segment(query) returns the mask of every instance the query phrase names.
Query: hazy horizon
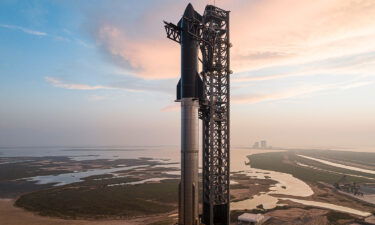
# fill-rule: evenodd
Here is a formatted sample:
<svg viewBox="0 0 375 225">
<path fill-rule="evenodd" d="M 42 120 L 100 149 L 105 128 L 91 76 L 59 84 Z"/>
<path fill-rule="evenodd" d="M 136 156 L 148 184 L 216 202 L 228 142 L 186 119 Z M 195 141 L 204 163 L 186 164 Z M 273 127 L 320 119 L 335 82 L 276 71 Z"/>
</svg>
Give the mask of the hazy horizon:
<svg viewBox="0 0 375 225">
<path fill-rule="evenodd" d="M 90 149 L 100 149 L 104 151 L 107 149 L 113 148 L 117 149 L 134 147 L 135 148 L 143 148 L 164 147 L 168 148 L 172 147 L 177 149 L 181 146 L 179 144 L 173 145 L 164 144 L 162 145 L 92 145 L 86 144 L 88 145 L 30 145 L 26 146 L 14 145 L 0 145 L 0 155 L 4 150 L 19 149 L 26 149 L 33 150 L 37 149 L 39 150 L 55 148 L 56 150 L 60 149 L 61 150 L 67 149 L 68 150 L 72 148 L 85 149 L 85 148 Z M 373 146 L 312 146 L 274 146 L 270 145 L 264 150 L 270 150 L 274 149 L 275 150 L 326 150 L 339 151 L 362 152 L 375 153 L 375 147 Z M 234 151 L 242 149 L 249 149 L 249 150 L 253 149 L 253 145 L 231 145 L 231 151 Z M 201 153 L 201 145 L 199 150 Z M 259 150 L 263 150 L 260 147 Z M 157 151 L 157 149 L 154 150 Z"/>
</svg>

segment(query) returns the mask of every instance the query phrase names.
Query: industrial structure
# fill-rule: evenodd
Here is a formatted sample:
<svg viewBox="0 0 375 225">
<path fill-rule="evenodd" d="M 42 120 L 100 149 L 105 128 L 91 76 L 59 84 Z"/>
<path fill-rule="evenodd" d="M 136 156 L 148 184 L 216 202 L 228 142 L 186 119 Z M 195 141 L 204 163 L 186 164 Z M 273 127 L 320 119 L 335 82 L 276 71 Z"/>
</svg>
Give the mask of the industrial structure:
<svg viewBox="0 0 375 225">
<path fill-rule="evenodd" d="M 260 143 L 260 147 L 263 149 L 266 149 L 267 148 L 267 144 L 266 140 L 262 140 Z"/>
<path fill-rule="evenodd" d="M 252 147 L 254 149 L 272 149 L 272 146 L 268 146 L 267 142 L 266 140 L 262 140 L 259 142 L 260 141 L 254 142 L 254 143 Z"/>
<path fill-rule="evenodd" d="M 259 214 L 244 213 L 239 216 L 238 217 L 237 225 L 260 225 L 264 223 L 271 218 L 271 217 L 260 214 Z"/>
<path fill-rule="evenodd" d="M 363 192 L 360 191 L 361 187 L 360 185 L 355 182 L 349 182 L 346 175 L 343 175 L 338 181 L 334 183 L 334 187 L 338 190 L 353 194 L 354 195 L 362 196 L 364 195 Z"/>
<path fill-rule="evenodd" d="M 181 47 L 181 78 L 177 86 L 177 101 L 181 102 L 181 180 L 179 188 L 179 225 L 196 225 L 202 223 L 208 225 L 229 225 L 230 218 L 229 213 L 230 199 L 229 188 L 230 136 L 230 89 L 230 63 L 229 12 L 212 5 L 207 5 L 202 16 L 196 12 L 190 3 L 177 25 L 165 22 L 165 27 L 168 38 L 179 43 Z M 198 206 L 198 156 L 199 142 L 198 119 L 202 120 L 202 213 L 199 217 Z M 198 71 L 198 61 L 201 62 L 202 71 Z M 198 57 L 199 49 L 202 57 Z"/>
</svg>

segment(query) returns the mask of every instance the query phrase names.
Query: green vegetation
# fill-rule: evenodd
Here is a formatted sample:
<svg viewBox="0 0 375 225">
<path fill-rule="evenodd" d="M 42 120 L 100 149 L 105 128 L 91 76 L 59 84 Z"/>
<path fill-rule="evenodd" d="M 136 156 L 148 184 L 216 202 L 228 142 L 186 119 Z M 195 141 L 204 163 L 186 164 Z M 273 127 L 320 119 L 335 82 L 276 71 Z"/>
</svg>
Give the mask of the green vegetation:
<svg viewBox="0 0 375 225">
<path fill-rule="evenodd" d="M 349 214 L 335 211 L 331 211 L 326 214 L 327 218 L 331 224 L 335 224 L 338 223 L 339 220 L 351 220 L 355 219 L 354 217 Z"/>
<path fill-rule="evenodd" d="M 50 188 L 54 185 L 52 184 L 48 184 L 42 185 L 38 184 L 34 181 L 29 181 L 23 178 L 28 178 L 36 176 L 55 175 L 66 173 L 70 173 L 76 170 L 83 171 L 93 169 L 98 169 L 115 168 L 120 166 L 133 166 L 148 165 L 147 169 L 149 174 L 144 175 L 144 171 L 129 170 L 115 172 L 120 175 L 132 172 L 133 176 L 125 178 L 123 177 L 115 177 L 111 174 L 97 175 L 82 179 L 85 181 L 83 185 L 90 186 L 98 185 L 100 186 L 124 182 L 128 182 L 137 181 L 147 176 L 176 178 L 178 176 L 163 174 L 166 171 L 171 171 L 171 168 L 166 168 L 162 167 L 152 168 L 151 165 L 169 165 L 169 162 L 162 163 L 154 161 L 149 158 L 129 159 L 118 159 L 114 160 L 102 159 L 77 161 L 73 160 L 68 157 L 50 156 L 52 157 L 0 157 L 0 198 L 14 198 L 24 193 Z M 103 179 L 97 181 L 94 179 Z"/>
<path fill-rule="evenodd" d="M 169 162 L 162 163 L 155 161 L 151 158 L 127 159 L 119 159 L 113 160 L 103 159 L 78 161 L 72 160 L 68 157 L 20 157 L 8 158 L 0 157 L 0 197 L 16 197 L 23 194 L 15 203 L 15 205 L 38 213 L 42 215 L 66 218 L 123 218 L 163 213 L 169 212 L 175 209 L 177 205 L 177 176 L 164 173 L 175 169 L 151 166 L 156 165 L 169 165 Z M 139 166 L 144 165 L 146 170 L 131 169 L 116 172 L 116 176 L 112 174 L 104 174 L 83 178 L 82 182 L 56 187 L 51 184 L 40 185 L 22 178 L 65 173 L 70 173 L 76 170 L 83 171 L 93 169 L 99 169 L 116 168 L 126 166 Z M 165 178 L 172 178 L 158 183 L 153 183 L 133 185 L 114 185 L 143 180 L 156 177 Z"/>
<path fill-rule="evenodd" d="M 28 158 L 18 158 L 20 162 L 0 164 L 0 181 L 6 181 L 29 177 L 45 175 L 52 175 L 70 172 L 69 170 L 63 169 L 54 169 L 49 170 L 49 168 L 55 167 L 55 163 L 48 163 L 42 164 L 41 161 L 50 161 L 50 157 L 45 157 L 37 158 L 32 157 Z M 56 161 L 66 163 L 70 161 L 68 157 L 56 157 Z M 5 162 L 9 160 L 4 160 Z"/>
<path fill-rule="evenodd" d="M 166 219 L 168 220 L 164 220 L 151 223 L 148 225 L 170 225 L 174 224 L 175 221 L 171 219 Z"/>
<path fill-rule="evenodd" d="M 375 175 L 373 174 L 365 173 L 357 171 L 347 169 L 336 167 L 321 163 L 317 161 L 300 157 L 296 155 L 291 153 L 292 154 L 288 154 L 288 157 L 292 160 L 311 166 L 313 166 L 321 169 L 328 170 L 341 173 L 350 174 L 361 176 L 369 177 L 371 178 L 375 178 Z M 321 156 L 314 156 L 314 158 L 320 159 L 323 157 Z"/>
<path fill-rule="evenodd" d="M 45 189 L 51 187 L 52 184 L 36 184 L 32 182 L 27 182 L 15 180 L 16 181 L 0 181 L 0 198 L 15 198 L 21 194 L 29 192 L 34 191 Z"/>
<path fill-rule="evenodd" d="M 245 189 L 250 188 L 248 186 L 240 184 L 234 184 L 230 185 L 230 188 L 233 189 Z"/>
<path fill-rule="evenodd" d="M 151 166 L 155 165 L 160 164 L 160 162 L 152 161 L 148 158 L 136 159 L 120 159 L 112 160 L 104 159 L 76 161 L 72 160 L 68 157 L 63 157 L 54 156 L 50 157 L 26 157 L 0 158 L 0 162 L 5 162 L 4 164 L 0 164 L 0 181 L 7 181 L 24 178 L 37 176 L 52 175 L 57 175 L 57 174 L 73 172 L 76 168 L 78 165 L 81 171 L 102 168 L 113 168 L 118 167 L 118 165 L 134 166 L 145 165 Z M 159 170 L 165 170 L 165 168 L 156 168 Z M 12 163 L 5 163 L 10 162 Z"/>
<path fill-rule="evenodd" d="M 235 197 L 233 197 L 232 199 L 231 197 L 231 202 L 238 202 L 243 201 L 249 199 L 253 199 L 253 197 L 247 197 L 235 199 Z"/>
<path fill-rule="evenodd" d="M 130 217 L 163 213 L 170 212 L 176 208 L 177 200 L 177 180 L 167 180 L 160 183 L 156 183 L 133 185 L 107 187 L 93 186 L 83 186 L 79 183 L 35 192 L 21 196 L 16 202 L 15 205 L 38 213 L 42 215 L 76 219 L 77 218 L 126 218 Z"/>
<path fill-rule="evenodd" d="M 375 153 L 361 152 L 340 151 L 332 150 L 298 150 L 297 153 L 313 157 L 320 158 L 325 158 L 337 160 L 345 162 L 350 162 L 357 163 L 370 166 L 375 166 Z"/>
<path fill-rule="evenodd" d="M 271 153 L 266 153 L 251 155 L 249 158 L 251 163 L 251 167 L 260 169 L 269 170 L 292 174 L 293 176 L 297 178 L 305 181 L 316 182 L 320 181 L 332 184 L 340 179 L 343 176 L 340 174 L 331 173 L 327 171 L 322 171 L 310 168 L 304 167 L 299 166 L 294 163 L 298 157 L 298 162 L 304 163 L 308 165 L 315 166 L 319 168 L 344 173 L 348 172 L 348 170 L 333 167 L 309 160 L 304 160 L 303 158 L 299 157 L 293 152 L 273 152 Z M 355 182 L 369 182 L 374 181 L 368 179 L 350 176 L 348 176 L 348 180 Z M 350 173 L 354 174 L 351 170 Z"/>
</svg>

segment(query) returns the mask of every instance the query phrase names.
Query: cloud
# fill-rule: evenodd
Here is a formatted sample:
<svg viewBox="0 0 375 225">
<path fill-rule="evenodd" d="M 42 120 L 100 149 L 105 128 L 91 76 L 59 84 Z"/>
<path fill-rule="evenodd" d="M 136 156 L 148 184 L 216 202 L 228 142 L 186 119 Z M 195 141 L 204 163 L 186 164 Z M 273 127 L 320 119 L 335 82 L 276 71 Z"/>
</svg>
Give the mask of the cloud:
<svg viewBox="0 0 375 225">
<path fill-rule="evenodd" d="M 105 56 L 115 64 L 120 66 L 130 74 L 134 76 L 149 80 L 175 78 L 179 76 L 180 72 L 180 49 L 179 45 L 167 39 L 163 25 L 163 20 L 169 20 L 178 22 L 180 16 L 186 6 L 183 2 L 166 0 L 141 2 L 132 0 L 129 0 L 126 5 L 115 1 L 98 6 L 94 9 L 91 7 L 85 10 L 88 22 L 86 27 L 90 35 L 95 41 Z M 203 8 L 204 2 L 198 4 Z M 113 7 L 106 7 L 110 5 Z"/>
<path fill-rule="evenodd" d="M 18 30 L 28 34 L 39 36 L 45 36 L 48 34 L 44 32 L 43 32 L 30 29 L 18 26 L 13 25 L 1 24 L 0 23 L 0 27 L 1 27 L 14 30 Z"/>
<path fill-rule="evenodd" d="M 84 84 L 66 83 L 63 81 L 57 78 L 51 77 L 45 77 L 45 80 L 49 83 L 56 87 L 67 89 L 76 90 L 91 90 L 110 89 L 115 89 L 112 87 L 105 86 L 99 85 L 93 85 L 95 86 Z"/>
<path fill-rule="evenodd" d="M 89 48 L 93 48 L 93 45 L 90 44 L 78 38 L 73 37 L 68 37 L 59 35 L 49 34 L 45 32 L 33 30 L 31 29 L 19 26 L 12 25 L 6 24 L 0 24 L 0 28 L 1 27 L 12 30 L 18 30 L 24 32 L 24 33 L 37 36 L 48 37 L 54 40 L 59 41 L 69 42 L 73 42 L 84 47 Z M 64 32 L 69 34 L 71 36 L 71 33 L 68 33 L 66 29 L 65 28 Z"/>
<path fill-rule="evenodd" d="M 334 57 L 322 60 L 313 61 L 308 63 L 302 64 L 292 64 L 287 66 L 273 67 L 247 72 L 233 77 L 232 83 L 239 83 L 253 81 L 265 81 L 279 79 L 284 78 L 304 76 L 310 76 L 322 74 L 329 75 L 337 75 L 372 74 L 375 68 L 375 51 L 367 51 L 362 53 L 353 55 L 347 55 L 338 57 Z"/>
<path fill-rule="evenodd" d="M 259 94 L 245 95 L 241 95 L 233 96 L 232 98 L 232 102 L 238 104 L 252 104 L 266 101 L 270 101 L 286 99 L 292 98 L 323 90 L 324 90 L 324 88 L 320 86 L 316 86 L 318 87 L 308 87 L 291 89 L 272 93 Z"/>
<path fill-rule="evenodd" d="M 275 65 L 282 65 L 294 63 L 302 63 L 336 56 L 354 54 L 374 48 L 375 44 L 370 43 L 375 34 L 374 22 L 375 16 L 375 5 L 374 1 L 355 1 L 349 0 L 345 1 L 335 0 L 300 1 L 296 0 L 269 0 L 267 1 L 250 1 L 239 9 L 232 10 L 232 42 L 235 44 L 232 50 L 234 71 L 238 72 Z M 249 52 L 269 52 L 267 51 L 276 52 L 286 57 L 265 57 L 261 60 L 254 60 L 246 57 Z M 293 4 L 293 10 L 289 7 Z"/>
<path fill-rule="evenodd" d="M 75 42 L 80 45 L 87 48 L 94 48 L 94 45 L 90 44 L 85 41 L 78 38 L 74 38 Z"/>
<path fill-rule="evenodd" d="M 70 83 L 55 77 L 50 77 L 45 77 L 45 81 L 54 86 L 60 88 L 68 89 L 73 90 L 122 90 L 130 92 L 157 92 L 165 94 L 167 93 L 170 94 L 174 93 L 173 89 L 177 85 L 171 80 L 145 80 L 138 78 L 126 76 L 121 77 L 121 79 L 115 82 L 109 84 L 103 85 L 91 85 L 79 83 Z"/>
<path fill-rule="evenodd" d="M 291 88 L 284 90 L 275 92 L 258 94 L 242 95 L 236 95 L 232 97 L 232 102 L 238 104 L 251 104 L 268 101 L 272 101 L 288 99 L 297 98 L 303 97 L 309 94 L 326 91 L 335 90 L 345 90 L 370 85 L 375 83 L 374 81 L 357 81 L 353 80 L 353 81 L 319 85 L 308 86 L 308 85 Z"/>
<path fill-rule="evenodd" d="M 109 98 L 108 96 L 98 95 L 90 95 L 89 97 L 88 95 L 88 100 L 91 101 L 100 101 L 105 100 Z"/>
<path fill-rule="evenodd" d="M 291 55 L 290 53 L 280 52 L 272 52 L 270 51 L 256 52 L 251 51 L 242 55 L 236 55 L 236 59 L 244 59 L 254 61 L 268 59 L 266 60 L 273 59 L 280 59 L 290 57 Z"/>
<path fill-rule="evenodd" d="M 102 48 L 110 55 L 112 60 L 117 64 L 127 69 L 128 72 L 136 76 L 148 79 L 177 77 L 179 73 L 179 47 L 163 41 L 157 40 L 133 39 L 126 34 L 126 31 L 120 29 L 112 25 L 108 24 L 99 28 L 98 35 Z"/>
<path fill-rule="evenodd" d="M 231 11 L 231 41 L 233 45 L 231 52 L 231 66 L 235 73 L 232 78 L 234 102 L 251 103 L 289 98 L 325 90 L 346 90 L 344 84 L 339 88 L 329 88 L 331 80 L 338 81 L 337 77 L 320 80 L 321 76 L 334 75 L 345 77 L 347 82 L 356 77 L 372 76 L 375 66 L 375 2 L 371 0 L 321 0 L 311 1 L 289 0 L 269 0 L 259 1 L 237 0 L 221 0 L 217 5 Z M 180 47 L 165 37 L 162 20 L 177 22 L 186 6 L 184 2 L 166 0 L 141 2 L 130 0 L 125 4 L 115 1 L 90 5 L 81 5 L 82 14 L 86 17 L 84 25 L 89 35 L 106 58 L 118 66 L 123 73 L 111 82 L 104 85 L 91 85 L 76 83 L 69 83 L 56 79 L 48 82 L 62 88 L 83 90 L 120 89 L 131 91 L 168 93 L 173 96 L 180 71 Z M 264 90 L 244 89 L 255 82 L 272 83 L 275 88 Z M 305 75 L 307 80 L 314 76 L 319 76 L 313 86 L 298 88 L 300 83 Z M 194 0 L 192 2 L 199 13 L 203 11 L 205 2 Z M 278 79 L 290 78 L 288 82 L 278 83 Z M 365 85 L 367 80 L 355 80 Z M 274 92 L 280 86 L 286 90 Z M 167 105 L 162 111 L 173 109 Z M 248 94 L 250 91 L 258 94 Z M 348 84 L 347 89 L 353 86 Z"/>
<path fill-rule="evenodd" d="M 178 111 L 180 108 L 180 104 L 176 102 L 175 102 L 171 104 L 170 104 L 160 110 L 163 112 L 165 112 Z"/>
<path fill-rule="evenodd" d="M 375 2 L 371 0 L 321 0 L 311 1 L 289 0 L 271 0 L 259 1 L 237 0 L 225 0 L 218 2 L 219 7 L 231 10 L 231 41 L 234 46 L 231 50 L 231 64 L 234 72 L 245 72 L 280 65 L 291 65 L 311 62 L 344 55 L 352 55 L 367 51 L 375 48 Z M 88 15 L 90 33 L 102 50 L 113 62 L 128 70 L 132 75 L 148 79 L 160 79 L 178 77 L 179 73 L 179 46 L 166 39 L 162 25 L 162 19 L 177 22 L 185 6 L 184 2 L 161 0 L 156 3 L 151 1 L 140 5 L 138 10 L 133 10 L 136 1 L 129 1 L 129 6 L 118 6 L 116 2 L 111 2 L 119 7 L 99 7 Z M 203 12 L 204 2 L 192 0 L 198 12 Z"/>
<path fill-rule="evenodd" d="M 375 83 L 374 81 L 364 81 L 362 82 L 357 82 L 346 85 L 341 87 L 341 89 L 345 90 L 348 89 L 356 88 L 370 85 Z"/>
</svg>

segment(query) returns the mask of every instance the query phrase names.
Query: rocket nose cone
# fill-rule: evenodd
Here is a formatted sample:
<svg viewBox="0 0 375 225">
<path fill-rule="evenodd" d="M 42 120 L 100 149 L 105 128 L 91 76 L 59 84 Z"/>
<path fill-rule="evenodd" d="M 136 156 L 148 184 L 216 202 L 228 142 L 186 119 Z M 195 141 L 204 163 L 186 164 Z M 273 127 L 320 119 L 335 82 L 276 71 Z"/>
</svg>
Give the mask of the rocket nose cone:
<svg viewBox="0 0 375 225">
<path fill-rule="evenodd" d="M 184 14 L 184 16 L 189 17 L 194 17 L 194 13 L 195 11 L 191 3 L 189 3 L 186 8 Z"/>
</svg>

